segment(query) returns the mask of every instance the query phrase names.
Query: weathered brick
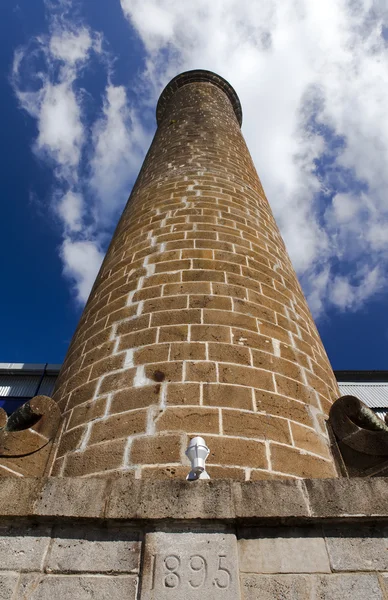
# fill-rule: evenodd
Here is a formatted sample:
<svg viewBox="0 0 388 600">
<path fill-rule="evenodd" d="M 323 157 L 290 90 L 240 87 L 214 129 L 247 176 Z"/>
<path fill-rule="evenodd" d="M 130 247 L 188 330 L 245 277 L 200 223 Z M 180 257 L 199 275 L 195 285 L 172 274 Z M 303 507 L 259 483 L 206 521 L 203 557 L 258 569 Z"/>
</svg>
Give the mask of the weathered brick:
<svg viewBox="0 0 388 600">
<path fill-rule="evenodd" d="M 182 441 L 187 437 L 176 434 L 163 434 L 165 435 L 146 436 L 142 436 L 134 439 L 130 449 L 130 460 L 132 464 L 150 464 L 181 463 L 181 451 L 183 447 Z"/>
<path fill-rule="evenodd" d="M 257 349 L 272 353 L 273 351 L 272 339 L 254 332 L 249 331 L 245 329 L 233 328 L 232 331 L 232 343 L 239 346 L 243 346 Z"/>
<path fill-rule="evenodd" d="M 110 440 L 117 439 L 140 433 L 145 433 L 147 424 L 147 410 L 144 409 L 140 410 L 132 410 L 128 412 L 116 414 L 93 424 L 91 434 L 88 443 L 90 445 Z"/>
<path fill-rule="evenodd" d="M 136 303 L 140 301 L 149 300 L 147 299 L 156 298 L 162 296 L 163 288 L 161 284 L 157 286 L 149 287 L 136 291 L 133 296 L 132 301 Z"/>
<path fill-rule="evenodd" d="M 161 363 L 156 363 L 149 365 L 145 365 L 145 374 L 147 378 L 156 382 L 160 383 L 164 381 L 168 382 L 173 381 L 182 381 L 182 374 L 183 362 L 163 362 Z"/>
<path fill-rule="evenodd" d="M 70 420 L 68 425 L 68 429 L 93 421 L 97 418 L 102 417 L 105 412 L 107 399 L 105 396 L 94 401 L 84 404 L 75 407 L 72 412 Z"/>
<path fill-rule="evenodd" d="M 189 308 L 204 308 L 213 309 L 228 310 L 232 310 L 232 303 L 231 298 L 221 296 L 205 295 L 192 295 L 189 299 Z"/>
<path fill-rule="evenodd" d="M 122 321 L 122 320 L 131 318 L 135 316 L 137 312 L 137 306 L 133 304 L 133 305 L 129 306 L 125 306 L 125 307 L 110 314 L 107 321 L 108 326 L 115 323 Z"/>
<path fill-rule="evenodd" d="M 204 324 L 210 324 L 225 325 L 242 328 L 254 331 L 258 330 L 256 318 L 240 313 L 233 313 L 226 311 L 204 309 Z"/>
<path fill-rule="evenodd" d="M 152 314 L 151 321 L 151 327 L 158 326 L 185 324 L 192 323 L 201 323 L 201 311 L 197 309 L 190 309 L 186 310 L 182 309 L 183 310 L 167 311 L 163 311 Z"/>
<path fill-rule="evenodd" d="M 298 381 L 276 374 L 275 377 L 277 389 L 278 393 L 287 396 L 314 406 L 318 406 L 317 398 L 314 390 L 304 385 Z"/>
<path fill-rule="evenodd" d="M 286 344 L 280 344 L 280 351 L 281 357 L 294 362 L 304 367 L 309 369 L 310 365 L 307 356 L 301 352 L 290 346 Z"/>
<path fill-rule="evenodd" d="M 101 383 L 99 390 L 100 395 L 112 392 L 132 385 L 134 377 L 136 373 L 136 369 L 128 369 L 125 371 L 111 374 L 104 377 Z"/>
<path fill-rule="evenodd" d="M 191 268 L 191 264 L 189 260 L 173 260 L 175 261 L 160 262 L 155 265 L 155 274 L 165 273 L 179 271 L 185 272 L 184 270 Z"/>
<path fill-rule="evenodd" d="M 245 481 L 246 475 L 244 468 L 229 467 L 225 467 L 214 465 L 209 465 L 206 469 L 211 479 L 225 479 L 239 481 Z"/>
<path fill-rule="evenodd" d="M 80 426 L 75 428 L 68 431 L 62 435 L 61 440 L 59 444 L 56 456 L 59 458 L 65 454 L 70 450 L 79 448 L 80 444 L 85 433 L 85 427 Z"/>
<path fill-rule="evenodd" d="M 169 353 L 169 344 L 153 344 L 155 345 L 145 346 L 139 349 L 134 352 L 133 361 L 134 365 L 146 364 L 164 361 L 168 359 Z"/>
<path fill-rule="evenodd" d="M 110 408 L 110 414 L 146 407 L 158 403 L 161 385 L 159 384 L 154 384 L 152 385 L 147 385 L 143 387 L 135 388 L 131 387 L 115 393 L 111 401 Z"/>
<path fill-rule="evenodd" d="M 68 391 L 79 387 L 84 384 L 89 380 L 91 371 L 92 369 L 91 367 L 87 367 L 85 368 L 80 370 L 72 377 L 68 379 L 67 387 Z"/>
<path fill-rule="evenodd" d="M 272 355 L 272 354 L 254 349 L 252 351 L 253 365 L 258 368 L 263 368 L 275 373 L 281 373 L 286 376 L 298 380 L 302 380 L 301 369 L 295 363 Z"/>
<path fill-rule="evenodd" d="M 309 426 L 313 426 L 313 420 L 307 405 L 302 402 L 298 402 L 287 397 L 279 395 L 274 393 L 261 390 L 255 390 L 255 398 L 257 411 L 278 416 L 282 416 L 286 418 Z"/>
<path fill-rule="evenodd" d="M 273 416 L 260 414 L 256 413 L 233 410 L 223 410 L 222 414 L 223 432 L 227 435 L 239 435 L 246 437 L 265 439 L 291 444 L 291 438 L 287 419 L 277 418 Z"/>
<path fill-rule="evenodd" d="M 124 456 L 124 452 L 127 441 L 126 439 L 121 439 L 106 443 L 90 446 L 83 452 L 73 453 L 67 454 L 64 472 L 64 476 L 70 475 L 75 477 L 89 474 L 103 472 L 107 470 L 118 469 L 122 466 Z"/>
<path fill-rule="evenodd" d="M 155 274 L 144 278 L 143 284 L 143 288 L 144 288 L 171 283 L 176 283 L 181 281 L 181 272 L 173 272 L 171 273 L 167 273 Z"/>
<path fill-rule="evenodd" d="M 96 379 L 81 386 L 72 392 L 66 407 L 67 411 L 77 405 L 82 404 L 88 401 L 93 399 L 96 390 L 99 382 L 100 381 Z"/>
<path fill-rule="evenodd" d="M 276 317 L 277 324 L 281 327 L 286 330 L 288 330 L 295 334 L 298 334 L 298 328 L 294 322 L 286 317 L 280 314 L 277 314 Z"/>
<path fill-rule="evenodd" d="M 157 334 L 157 328 L 150 328 L 146 329 L 127 334 L 122 336 L 119 343 L 119 351 L 127 349 L 134 348 L 147 345 L 152 344 L 156 342 Z"/>
<path fill-rule="evenodd" d="M 328 478 L 336 476 L 335 468 L 332 463 L 305 453 L 289 446 L 285 446 L 274 444 L 270 444 L 272 470 L 284 473 L 298 476 L 304 478 Z"/>
<path fill-rule="evenodd" d="M 186 341 L 188 338 L 188 332 L 189 330 L 187 325 L 179 325 L 175 326 L 165 326 L 160 328 L 159 335 L 159 343 L 165 342 L 182 341 Z"/>
<path fill-rule="evenodd" d="M 249 388 L 236 385 L 206 384 L 203 385 L 203 405 L 216 406 L 235 408 L 239 408 L 249 410 L 253 410 L 252 390 Z"/>
<path fill-rule="evenodd" d="M 246 299 L 248 291 L 244 287 L 236 286 L 228 284 L 214 283 L 212 285 L 212 291 L 214 295 L 228 296 L 234 298 Z"/>
<path fill-rule="evenodd" d="M 231 334 L 230 327 L 226 326 L 208 325 L 191 325 L 191 341 L 204 341 L 223 342 L 230 343 L 231 338 Z"/>
<path fill-rule="evenodd" d="M 210 451 L 209 456 L 207 460 L 209 464 L 213 464 L 237 466 L 246 466 L 267 469 L 267 461 L 265 448 L 265 444 L 261 442 L 253 440 L 243 439 L 237 437 L 207 436 L 206 441 Z"/>
<path fill-rule="evenodd" d="M 294 335 L 292 335 L 293 342 L 297 349 L 304 353 L 308 356 L 313 356 L 315 348 L 314 350 L 311 346 L 311 345 L 305 342 L 298 337 Z"/>
<path fill-rule="evenodd" d="M 163 290 L 163 295 L 168 296 L 168 295 L 185 294 L 211 294 L 211 288 L 209 282 L 186 282 L 184 283 L 170 284 L 164 285 Z"/>
<path fill-rule="evenodd" d="M 171 344 L 170 351 L 170 360 L 206 360 L 206 348 L 205 343 L 183 342 L 181 343 L 175 343 Z"/>
<path fill-rule="evenodd" d="M 87 353 L 83 356 L 83 361 L 82 363 L 83 367 L 89 366 L 100 360 L 107 357 L 112 353 L 115 343 L 114 341 L 109 341 L 102 345 L 98 346 Z"/>
<path fill-rule="evenodd" d="M 241 364 L 251 366 L 251 355 L 249 349 L 238 345 L 234 345 L 217 343 L 209 343 L 208 348 L 209 355 L 209 359 L 214 361 L 221 362 L 225 362 L 237 364 Z"/>
<path fill-rule="evenodd" d="M 249 301 L 259 305 L 264 306 L 276 313 L 282 315 L 286 313 L 286 309 L 284 305 L 280 302 L 272 298 L 266 296 L 261 293 L 256 292 L 251 289 L 247 290 L 247 292 Z"/>
<path fill-rule="evenodd" d="M 215 434 L 219 433 L 219 410 L 197 406 L 199 407 L 177 407 L 165 409 L 161 415 L 155 420 L 156 430 L 160 432 L 165 431 L 180 431 L 188 433 L 211 433 Z"/>
<path fill-rule="evenodd" d="M 218 282 L 225 282 L 225 273 L 222 271 L 204 270 L 188 270 L 182 272 L 182 282 L 191 282 L 196 281 L 201 282 L 205 281 Z"/>
<path fill-rule="evenodd" d="M 188 301 L 187 296 L 182 295 L 178 296 L 164 296 L 160 298 L 147 300 L 143 302 L 142 313 L 151 313 L 159 311 L 165 311 L 181 309 L 187 307 Z"/>
<path fill-rule="evenodd" d="M 265 322 L 261 322 L 259 326 L 259 332 L 263 335 L 267 336 L 286 343 L 290 343 L 290 335 L 288 331 L 276 325 L 269 323 Z"/>
<path fill-rule="evenodd" d="M 117 335 L 121 335 L 148 328 L 150 323 L 150 315 L 146 314 L 132 319 L 121 322 L 117 327 Z"/>
<path fill-rule="evenodd" d="M 247 367 L 241 365 L 223 364 L 219 364 L 219 379 L 220 383 L 237 384 L 237 385 L 248 386 L 272 391 L 274 388 L 272 373 L 264 370 Z"/>
<path fill-rule="evenodd" d="M 216 367 L 215 363 L 209 362 L 199 362 L 187 362 L 186 365 L 185 376 L 185 380 L 188 381 L 208 382 L 217 380 L 217 376 Z"/>
<path fill-rule="evenodd" d="M 330 398 L 330 393 L 327 384 L 318 377 L 310 372 L 306 370 L 306 375 L 307 381 L 309 385 L 310 386 L 320 394 L 321 394 L 326 398 Z"/>
<path fill-rule="evenodd" d="M 101 360 L 95 363 L 91 369 L 90 380 L 101 377 L 107 373 L 123 368 L 125 360 L 125 353 L 121 353 Z"/>
<path fill-rule="evenodd" d="M 187 250 L 182 252 L 182 258 L 193 258 L 200 259 L 200 258 L 207 259 L 213 259 L 213 251 L 211 250 L 191 249 L 193 250 Z"/>
<path fill-rule="evenodd" d="M 150 257 L 148 261 L 151 264 L 161 262 L 179 260 L 180 258 L 180 254 L 181 254 L 179 250 L 172 250 L 164 252 L 158 252 L 155 248 L 155 253 L 151 256 Z"/>
<path fill-rule="evenodd" d="M 176 384 L 172 383 L 167 385 L 166 394 L 166 398 L 165 400 L 167 405 L 196 405 L 200 403 L 200 394 L 201 396 L 200 384 L 190 383 L 186 383 Z"/>
<path fill-rule="evenodd" d="M 261 320 L 270 322 L 271 323 L 275 323 L 276 321 L 275 313 L 271 310 L 266 307 L 255 304 L 243 299 L 234 299 L 233 303 L 234 311 L 242 313 L 250 316 L 255 317 Z"/>
<path fill-rule="evenodd" d="M 330 459 L 330 454 L 328 444 L 328 440 L 326 440 L 320 435 L 311 429 L 295 423 L 291 423 L 292 434 L 295 447 L 306 450 Z"/>
</svg>

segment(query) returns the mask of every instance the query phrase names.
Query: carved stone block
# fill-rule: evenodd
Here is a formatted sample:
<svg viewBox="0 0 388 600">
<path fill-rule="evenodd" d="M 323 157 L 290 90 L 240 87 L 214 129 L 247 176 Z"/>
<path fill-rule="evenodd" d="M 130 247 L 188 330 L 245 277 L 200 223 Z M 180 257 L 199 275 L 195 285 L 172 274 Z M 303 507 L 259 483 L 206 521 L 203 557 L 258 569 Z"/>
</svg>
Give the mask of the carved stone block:
<svg viewBox="0 0 388 600">
<path fill-rule="evenodd" d="M 141 600 L 204 600 L 240 600 L 240 595 L 238 572 L 237 545 L 235 535 L 227 533 L 170 533 L 159 532 L 146 534 L 145 554 L 141 588 Z"/>
</svg>

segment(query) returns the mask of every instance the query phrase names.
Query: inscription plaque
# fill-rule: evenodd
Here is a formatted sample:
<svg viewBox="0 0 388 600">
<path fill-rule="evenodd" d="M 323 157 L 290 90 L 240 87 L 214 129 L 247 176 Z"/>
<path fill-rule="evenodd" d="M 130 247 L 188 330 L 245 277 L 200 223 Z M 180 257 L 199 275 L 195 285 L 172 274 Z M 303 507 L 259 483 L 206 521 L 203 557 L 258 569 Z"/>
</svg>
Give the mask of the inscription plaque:
<svg viewBox="0 0 388 600">
<path fill-rule="evenodd" d="M 230 599 L 239 600 L 240 596 L 239 588 L 236 538 L 234 534 L 212 533 L 171 533 L 158 532 L 146 534 L 141 590 L 141 600 L 226 600 Z"/>
</svg>

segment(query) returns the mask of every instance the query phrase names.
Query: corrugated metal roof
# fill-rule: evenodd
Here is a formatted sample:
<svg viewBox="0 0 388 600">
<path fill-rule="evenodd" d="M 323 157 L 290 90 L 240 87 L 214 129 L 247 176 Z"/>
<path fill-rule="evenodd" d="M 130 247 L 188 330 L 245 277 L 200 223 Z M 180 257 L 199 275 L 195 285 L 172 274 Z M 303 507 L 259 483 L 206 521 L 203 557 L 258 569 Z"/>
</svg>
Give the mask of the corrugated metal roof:
<svg viewBox="0 0 388 600">
<path fill-rule="evenodd" d="M 11 396 L 14 397 L 28 397 L 32 398 L 35 394 L 41 377 L 40 375 L 0 375 L 0 396 L 7 397 Z M 42 395 L 46 395 L 50 396 L 53 390 L 57 376 L 45 375 L 42 381 L 38 393 Z"/>
<path fill-rule="evenodd" d="M 388 382 L 339 382 L 338 384 L 342 395 L 351 395 L 355 396 L 369 407 L 372 408 L 388 408 Z"/>
<path fill-rule="evenodd" d="M 56 374 L 55 376 L 45 376 L 42 381 L 39 389 L 39 393 L 40 395 L 44 395 L 51 396 L 52 393 L 57 379 L 57 378 Z"/>
<path fill-rule="evenodd" d="M 384 421 L 385 421 L 385 416 L 388 412 L 388 410 L 374 410 L 375 414 Z"/>
<path fill-rule="evenodd" d="M 61 368 L 61 364 L 54 364 L 32 363 L 0 363 L 0 373 L 13 375 L 14 374 L 30 374 L 41 373 L 44 371 L 48 374 L 57 374 Z"/>
</svg>

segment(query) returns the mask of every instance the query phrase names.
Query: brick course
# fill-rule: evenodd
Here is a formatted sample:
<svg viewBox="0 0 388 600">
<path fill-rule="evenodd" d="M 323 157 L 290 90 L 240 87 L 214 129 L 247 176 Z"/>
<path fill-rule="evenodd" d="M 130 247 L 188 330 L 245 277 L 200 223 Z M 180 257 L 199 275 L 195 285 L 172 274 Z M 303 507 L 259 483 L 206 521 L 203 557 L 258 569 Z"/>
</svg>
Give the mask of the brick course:
<svg viewBox="0 0 388 600">
<path fill-rule="evenodd" d="M 241 112 L 236 94 L 229 85 L 213 74 L 202 75 L 198 79 L 181 77 L 179 86 L 167 86 L 158 107 L 158 128 L 127 205 L 123 213 L 69 349 L 55 391 L 65 424 L 56 459 L 52 455 L 53 472 L 63 475 L 85 475 L 111 470 L 132 471 L 136 478 L 180 477 L 188 470 L 184 452 L 189 434 L 203 434 L 210 448 L 209 471 L 213 477 L 249 478 L 296 477 L 327 477 L 335 474 L 322 419 L 338 394 L 334 376 L 240 130 Z"/>
</svg>

